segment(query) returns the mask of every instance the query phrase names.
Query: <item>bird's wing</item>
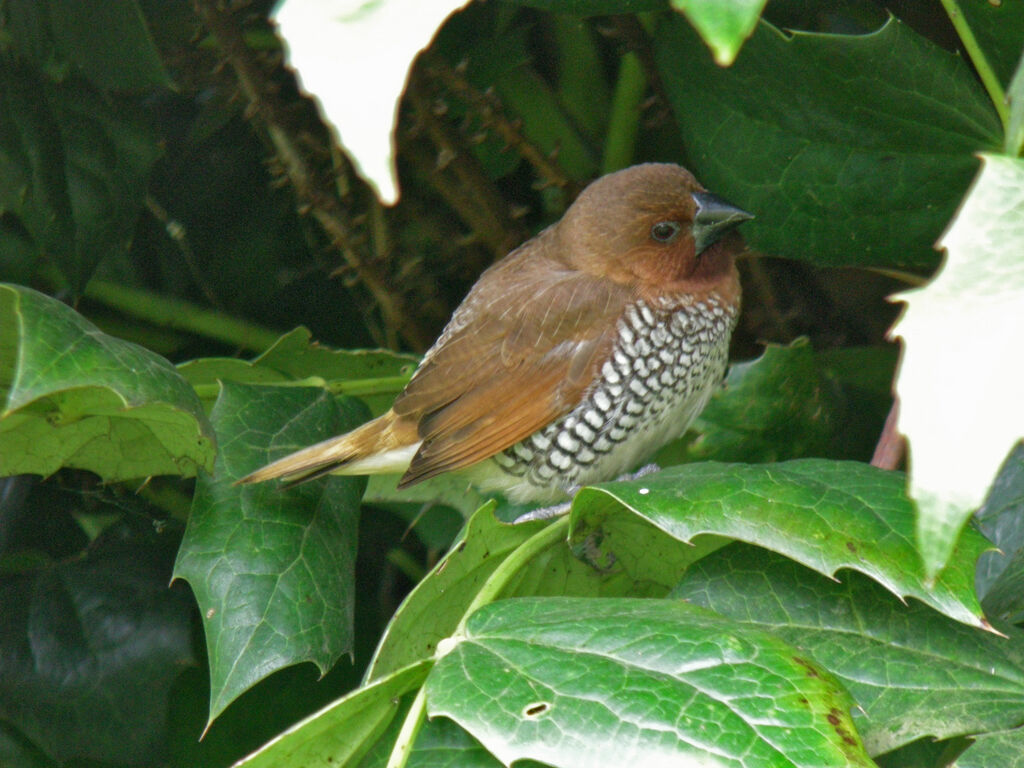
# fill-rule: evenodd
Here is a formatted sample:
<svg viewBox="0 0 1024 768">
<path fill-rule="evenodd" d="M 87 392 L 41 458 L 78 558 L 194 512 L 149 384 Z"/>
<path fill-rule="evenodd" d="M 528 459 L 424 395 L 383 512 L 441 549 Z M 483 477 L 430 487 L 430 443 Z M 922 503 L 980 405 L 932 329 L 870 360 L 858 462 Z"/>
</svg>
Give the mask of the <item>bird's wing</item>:
<svg viewBox="0 0 1024 768">
<path fill-rule="evenodd" d="M 579 401 L 613 347 L 617 331 L 617 320 L 634 296 L 629 288 L 608 280 L 534 259 L 506 259 L 476 286 L 453 317 L 446 330 L 393 407 L 400 420 L 413 419 L 423 442 L 401 482 L 403 487 L 443 472 L 469 466 L 500 452 L 569 412 Z"/>
</svg>

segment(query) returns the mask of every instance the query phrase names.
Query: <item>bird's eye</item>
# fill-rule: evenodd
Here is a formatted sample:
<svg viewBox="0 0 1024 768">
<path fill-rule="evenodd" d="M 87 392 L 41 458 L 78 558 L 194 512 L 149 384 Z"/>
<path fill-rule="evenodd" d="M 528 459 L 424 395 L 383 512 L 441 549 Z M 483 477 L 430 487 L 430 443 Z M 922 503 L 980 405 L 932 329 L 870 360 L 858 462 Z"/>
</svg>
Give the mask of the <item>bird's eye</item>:
<svg viewBox="0 0 1024 768">
<path fill-rule="evenodd" d="M 650 232 L 652 239 L 660 243 L 670 243 L 677 237 L 681 230 L 680 224 L 674 221 L 662 221 L 654 224 L 651 228 Z"/>
</svg>

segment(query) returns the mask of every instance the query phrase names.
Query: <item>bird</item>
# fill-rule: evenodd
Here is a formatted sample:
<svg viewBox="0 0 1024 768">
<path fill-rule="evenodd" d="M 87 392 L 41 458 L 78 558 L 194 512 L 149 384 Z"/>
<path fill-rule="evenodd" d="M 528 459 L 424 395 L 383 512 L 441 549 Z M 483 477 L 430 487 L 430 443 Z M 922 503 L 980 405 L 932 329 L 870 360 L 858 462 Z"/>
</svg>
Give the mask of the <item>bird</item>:
<svg viewBox="0 0 1024 768">
<path fill-rule="evenodd" d="M 514 503 L 549 503 L 566 500 L 581 486 L 618 478 L 687 429 L 725 378 L 730 337 L 738 318 L 741 290 L 735 259 L 746 248 L 735 227 L 754 216 L 707 191 L 686 168 L 670 163 L 643 163 L 606 175 L 588 184 L 559 220 L 484 270 L 387 412 L 357 428 L 274 461 L 237 481 L 245 485 L 281 477 L 291 485 L 328 474 L 357 475 L 400 473 L 399 490 L 444 473 L 459 473 L 481 492 L 498 491 Z"/>
</svg>

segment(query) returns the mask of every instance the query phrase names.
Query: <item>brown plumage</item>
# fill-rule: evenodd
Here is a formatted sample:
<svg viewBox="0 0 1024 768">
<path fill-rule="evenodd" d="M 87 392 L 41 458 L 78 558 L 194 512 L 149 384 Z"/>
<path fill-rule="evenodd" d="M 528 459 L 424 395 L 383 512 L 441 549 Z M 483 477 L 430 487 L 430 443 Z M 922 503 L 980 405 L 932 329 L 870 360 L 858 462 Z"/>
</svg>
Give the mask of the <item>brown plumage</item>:
<svg viewBox="0 0 1024 768">
<path fill-rule="evenodd" d="M 643 164 L 604 177 L 587 187 L 562 219 L 484 271 L 389 412 L 351 432 L 287 456 L 247 476 L 241 482 L 257 482 L 279 477 L 298 481 L 325 473 L 362 474 L 403 471 L 400 488 L 449 471 L 468 470 L 467 476 L 485 488 L 501 489 L 517 500 L 553 500 L 582 483 L 614 477 L 682 431 L 703 406 L 724 372 L 728 340 L 739 306 L 739 285 L 734 260 L 743 243 L 730 229 L 751 216 L 706 193 L 687 170 L 671 164 Z"/>
</svg>

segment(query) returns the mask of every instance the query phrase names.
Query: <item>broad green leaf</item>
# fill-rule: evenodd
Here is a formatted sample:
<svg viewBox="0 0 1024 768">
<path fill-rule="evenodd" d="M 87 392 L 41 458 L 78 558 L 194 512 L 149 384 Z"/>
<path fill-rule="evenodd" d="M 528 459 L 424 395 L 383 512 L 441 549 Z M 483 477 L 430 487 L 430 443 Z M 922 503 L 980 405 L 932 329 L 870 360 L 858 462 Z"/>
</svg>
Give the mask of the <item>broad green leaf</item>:
<svg viewBox="0 0 1024 768">
<path fill-rule="evenodd" d="M 302 766 L 306 768 L 334 768 L 353 765 L 370 749 L 387 728 L 399 710 L 403 694 L 418 687 L 426 676 L 429 664 L 422 662 L 396 671 L 356 690 L 291 727 L 236 765 L 248 768 L 285 768 Z"/>
<path fill-rule="evenodd" d="M 1024 612 L 1024 444 L 1018 444 L 1004 465 L 981 509 L 977 512 L 976 519 L 978 527 L 994 545 L 995 550 L 984 553 L 979 560 L 976 581 L 977 590 L 987 614 L 1009 623 L 1017 623 Z"/>
<path fill-rule="evenodd" d="M 234 481 L 269 461 L 358 424 L 365 412 L 352 400 L 343 410 L 329 394 L 312 388 L 256 386 L 226 382 L 211 415 L 221 446 L 212 476 L 204 474 L 199 477 L 188 524 L 173 574 L 189 582 L 198 601 L 206 635 L 211 681 L 211 721 L 240 694 L 276 669 L 309 660 L 324 674 L 353 645 L 354 567 L 359 502 L 364 483 L 360 478 L 330 477 L 284 490 L 276 483 L 236 487 Z"/>
<path fill-rule="evenodd" d="M 186 591 L 167 587 L 178 536 L 156 532 L 149 518 L 130 517 L 106 530 L 83 555 L 22 573 L 0 576 L 0 717 L 58 763 L 156 764 L 162 760 L 168 725 L 172 686 L 183 669 L 196 663 L 193 650 L 193 608 Z M 31 509 L 43 521 L 49 509 Z M 95 499 L 88 505 L 99 512 Z"/>
<path fill-rule="evenodd" d="M 871 766 L 849 718 L 849 699 L 830 675 L 792 647 L 769 635 L 678 601 L 624 599 L 522 598 L 490 604 L 470 618 L 465 636 L 453 640 L 426 680 L 428 712 L 453 718 L 506 765 L 525 757 L 561 768 L 637 765 L 790 766 Z"/>
<path fill-rule="evenodd" d="M 722 66 L 728 66 L 734 61 L 743 43 L 753 31 L 767 0 L 729 0 L 725 3 L 720 0 L 671 0 L 672 7 L 683 13 L 694 26 L 711 49 L 718 64 Z"/>
<path fill-rule="evenodd" d="M 360 174 L 369 182 L 383 202 L 390 204 L 398 199 L 397 177 L 393 159 L 394 145 L 393 133 L 399 100 L 413 59 L 428 44 L 443 20 L 466 4 L 466 0 L 384 0 L 368 3 L 357 0 L 284 0 L 275 11 L 275 17 L 288 48 L 290 65 L 296 70 L 303 88 L 317 99 L 327 123 L 334 127 Z M 359 68 L 373 77 L 338 77 L 339 68 Z"/>
<path fill-rule="evenodd" d="M 1007 727 L 1019 723 L 1024 697 L 1024 635 L 1013 629 L 1008 639 L 961 625 L 918 603 L 902 603 L 865 577 L 854 573 L 844 574 L 841 582 L 829 580 L 785 558 L 748 545 L 735 544 L 689 568 L 673 595 L 770 633 L 797 646 L 836 676 L 857 702 L 853 719 L 871 754 L 888 751 L 926 736 L 941 738 Z"/>
<path fill-rule="evenodd" d="M 651 527 L 682 543 L 700 534 L 714 534 L 744 541 L 778 552 L 829 577 L 845 567 L 867 574 L 897 596 L 913 596 L 957 621 L 988 629 L 974 593 L 974 564 L 988 544 L 974 531 L 965 531 L 954 560 L 930 587 L 913 546 L 914 515 L 900 473 L 882 471 L 861 463 L 809 459 L 762 465 L 703 463 L 675 467 L 634 481 L 610 483 L 582 489 L 574 499 L 571 541 L 579 546 L 590 542 L 591 559 L 634 573 L 651 568 L 645 549 L 654 546 Z"/>
<path fill-rule="evenodd" d="M 11 41 L 15 49 L 37 67 L 56 75 L 77 68 L 99 88 L 117 90 L 170 85 L 170 80 L 138 6 L 134 0 L 106 0 L 101 3 L 82 4 L 73 0 L 10 0 L 5 7 L 5 23 L 12 32 Z"/>
<path fill-rule="evenodd" d="M 985 154 L 982 169 L 956 217 L 940 242 L 947 254 L 943 269 L 928 286 L 895 296 L 907 306 L 891 332 L 902 338 L 904 349 L 896 386 L 900 401 L 899 430 L 908 437 L 909 449 L 909 491 L 919 508 L 917 538 L 929 577 L 946 565 L 961 529 L 973 510 L 979 507 L 1010 449 L 1024 436 L 1024 407 L 1015 355 L 1009 354 L 1024 336 L 1024 241 L 1024 161 Z"/>
<path fill-rule="evenodd" d="M 150 169 L 162 153 L 154 133 L 134 105 L 102 95 L 78 78 L 55 86 L 42 80 L 32 72 L 0 61 L 0 211 L 16 217 L 33 239 L 37 258 L 44 256 L 55 262 L 73 290 L 79 295 L 101 259 L 126 254 L 143 201 Z"/>
<path fill-rule="evenodd" d="M 47 476 L 64 466 L 87 469 L 110 481 L 134 479 L 161 474 L 195 475 L 198 467 L 212 467 L 215 452 L 213 434 L 196 394 L 166 360 L 140 347 L 105 334 L 65 304 L 27 288 L 0 283 L 0 476 L 27 473 Z"/>
<path fill-rule="evenodd" d="M 870 35 L 785 34 L 762 21 L 731 67 L 719 68 L 684 20 L 666 16 L 653 39 L 658 67 L 676 114 L 690 168 L 706 187 L 758 216 L 743 228 L 749 243 L 759 251 L 829 265 L 933 266 L 937 259 L 932 247 L 977 168 L 976 151 L 1002 146 L 1001 129 L 988 97 L 963 59 L 936 46 L 894 18 Z"/>
<path fill-rule="evenodd" d="M 1016 728 L 1011 730 L 980 734 L 973 737 L 974 744 L 965 751 L 951 764 L 950 768 L 1024 768 L 1024 729 Z"/>
<path fill-rule="evenodd" d="M 470 519 L 449 552 L 405 599 L 387 627 L 365 676 L 366 681 L 371 681 L 402 667 L 433 656 L 439 641 L 454 632 L 466 609 L 486 580 L 511 552 L 545 526 L 540 522 L 515 525 L 502 523 L 494 518 L 494 502 L 480 508 Z"/>
<path fill-rule="evenodd" d="M 373 416 L 383 413 L 409 380 L 419 361 L 417 356 L 382 350 L 337 350 L 312 342 L 309 330 L 301 326 L 281 337 L 268 349 L 250 362 L 234 358 L 202 358 L 179 365 L 180 373 L 212 403 L 218 392 L 216 384 L 220 379 L 241 383 L 264 383 L 307 382 L 311 386 L 327 386 L 333 393 L 357 396 L 368 405 Z"/>
</svg>

